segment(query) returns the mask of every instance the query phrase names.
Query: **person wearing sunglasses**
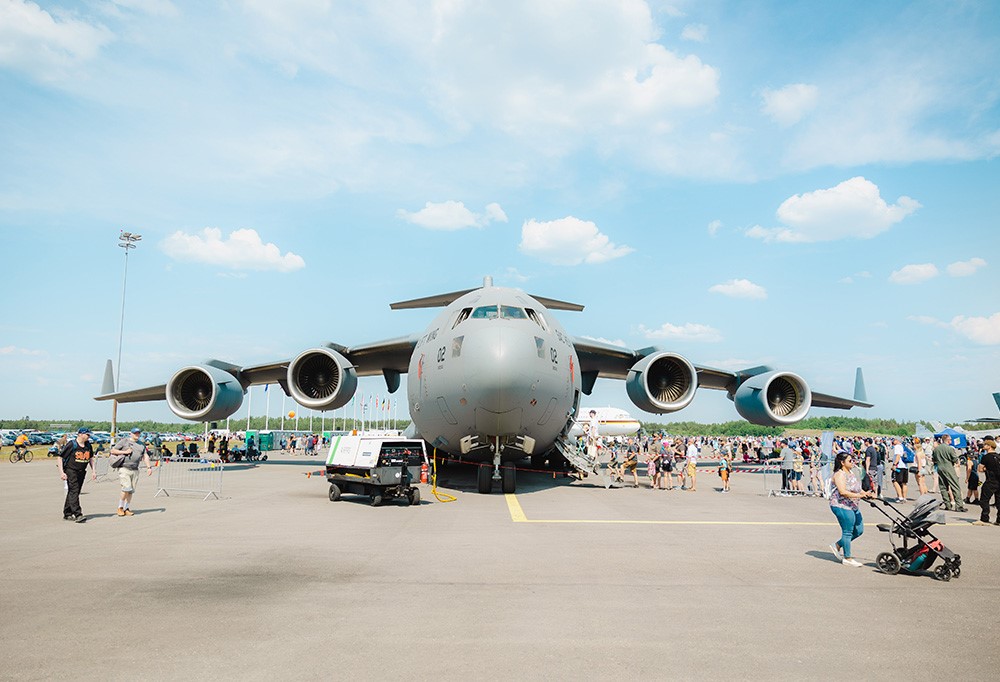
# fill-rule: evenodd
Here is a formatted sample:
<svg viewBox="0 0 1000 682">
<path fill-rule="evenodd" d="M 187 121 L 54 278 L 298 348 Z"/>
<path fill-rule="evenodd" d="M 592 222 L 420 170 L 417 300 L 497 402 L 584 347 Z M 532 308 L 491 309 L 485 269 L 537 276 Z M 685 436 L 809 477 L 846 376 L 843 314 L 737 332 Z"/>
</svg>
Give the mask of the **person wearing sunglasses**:
<svg viewBox="0 0 1000 682">
<path fill-rule="evenodd" d="M 841 538 L 829 546 L 835 555 L 845 566 L 862 567 L 862 563 L 855 560 L 852 551 L 852 541 L 858 538 L 864 531 L 863 520 L 857 500 L 874 497 L 875 493 L 863 491 L 859 480 L 854 472 L 855 460 L 852 454 L 842 451 L 836 454 L 830 500 L 831 510 L 840 524 L 842 533 Z"/>
</svg>

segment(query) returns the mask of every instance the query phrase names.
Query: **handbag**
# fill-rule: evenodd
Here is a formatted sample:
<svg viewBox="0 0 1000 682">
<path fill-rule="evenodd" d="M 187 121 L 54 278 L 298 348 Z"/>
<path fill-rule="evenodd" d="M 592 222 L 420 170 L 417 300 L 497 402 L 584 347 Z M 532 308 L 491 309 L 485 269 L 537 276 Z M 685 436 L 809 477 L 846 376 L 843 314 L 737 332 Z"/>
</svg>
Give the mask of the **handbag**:
<svg viewBox="0 0 1000 682">
<path fill-rule="evenodd" d="M 110 468 L 115 469 L 120 469 L 123 465 L 128 455 L 116 455 L 112 456 L 109 460 L 109 464 Z"/>
</svg>

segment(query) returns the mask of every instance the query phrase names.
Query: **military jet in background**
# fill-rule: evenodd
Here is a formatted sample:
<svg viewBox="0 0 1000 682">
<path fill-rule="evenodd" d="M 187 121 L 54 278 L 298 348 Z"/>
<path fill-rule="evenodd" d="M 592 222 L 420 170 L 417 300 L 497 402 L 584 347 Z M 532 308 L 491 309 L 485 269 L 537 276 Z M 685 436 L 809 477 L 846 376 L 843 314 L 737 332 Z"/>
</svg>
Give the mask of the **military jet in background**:
<svg viewBox="0 0 1000 682">
<path fill-rule="evenodd" d="M 975 419 L 967 420 L 967 423 L 1000 423 L 1000 415 L 993 417 L 986 417 Z M 1000 409 L 1000 391 L 992 394 L 993 398 L 997 405 L 998 409 Z"/>
<path fill-rule="evenodd" d="M 570 454 L 573 444 L 568 435 L 579 409 L 581 396 L 590 394 L 598 377 L 624 380 L 627 395 L 638 409 L 659 414 L 679 411 L 689 404 L 699 388 L 726 391 L 741 416 L 754 424 L 774 426 L 795 424 L 806 416 L 811 406 L 845 409 L 872 406 L 866 401 L 860 368 L 853 399 L 814 392 L 799 375 L 762 366 L 733 372 L 696 365 L 680 354 L 653 347 L 634 350 L 566 334 L 552 310 L 582 311 L 584 306 L 527 294 L 518 289 L 495 287 L 488 276 L 481 287 L 390 304 L 392 310 L 445 307 L 423 333 L 350 347 L 332 343 L 305 350 L 293 358 L 243 367 L 214 359 L 180 368 L 165 384 L 129 391 L 102 394 L 95 399 L 128 402 L 165 400 L 175 415 L 194 422 L 226 419 L 237 411 L 249 386 L 276 383 L 301 406 L 316 410 L 334 410 L 348 403 L 356 391 L 358 376 L 383 375 L 389 393 L 399 390 L 401 374 L 407 374 L 407 395 L 412 431 L 438 450 L 479 464 L 478 492 L 488 493 L 498 479 L 505 494 L 516 490 L 516 471 L 512 463 L 530 455 L 536 464 Z"/>
</svg>

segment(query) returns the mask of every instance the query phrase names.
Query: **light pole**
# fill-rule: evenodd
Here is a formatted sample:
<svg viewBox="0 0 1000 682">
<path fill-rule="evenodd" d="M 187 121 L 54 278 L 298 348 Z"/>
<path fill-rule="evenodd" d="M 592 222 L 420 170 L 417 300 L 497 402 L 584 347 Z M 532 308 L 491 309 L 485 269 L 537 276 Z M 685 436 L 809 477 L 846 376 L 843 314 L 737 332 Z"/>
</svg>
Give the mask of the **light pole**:
<svg viewBox="0 0 1000 682">
<path fill-rule="evenodd" d="M 123 248 L 125 253 L 121 312 L 119 337 L 118 360 L 115 369 L 115 392 L 119 391 L 124 322 L 127 278 L 127 268 L 129 251 L 135 248 L 137 244 L 142 238 L 140 234 L 122 231 L 119 238 L 119 247 Z M 112 429 L 112 441 L 117 437 L 117 400 L 113 400 Z"/>
</svg>

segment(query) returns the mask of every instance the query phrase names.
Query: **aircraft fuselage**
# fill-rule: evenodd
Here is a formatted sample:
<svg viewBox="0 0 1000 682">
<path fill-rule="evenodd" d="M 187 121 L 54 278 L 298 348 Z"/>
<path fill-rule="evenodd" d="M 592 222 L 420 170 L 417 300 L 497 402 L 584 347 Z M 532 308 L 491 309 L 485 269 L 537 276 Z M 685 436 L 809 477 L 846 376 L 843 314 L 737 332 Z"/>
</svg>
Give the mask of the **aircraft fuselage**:
<svg viewBox="0 0 1000 682">
<path fill-rule="evenodd" d="M 581 388 L 579 361 L 572 342 L 554 316 L 534 298 L 518 290 L 490 286 L 461 296 L 439 313 L 416 344 L 408 370 L 407 391 L 411 417 L 419 434 L 433 446 L 450 453 L 460 453 L 462 438 L 472 437 L 474 448 L 465 455 L 469 459 L 494 459 L 489 447 L 499 444 L 501 461 L 522 458 L 526 453 L 516 446 L 524 436 L 534 440 L 533 453 L 547 452 L 575 413 Z"/>
</svg>

